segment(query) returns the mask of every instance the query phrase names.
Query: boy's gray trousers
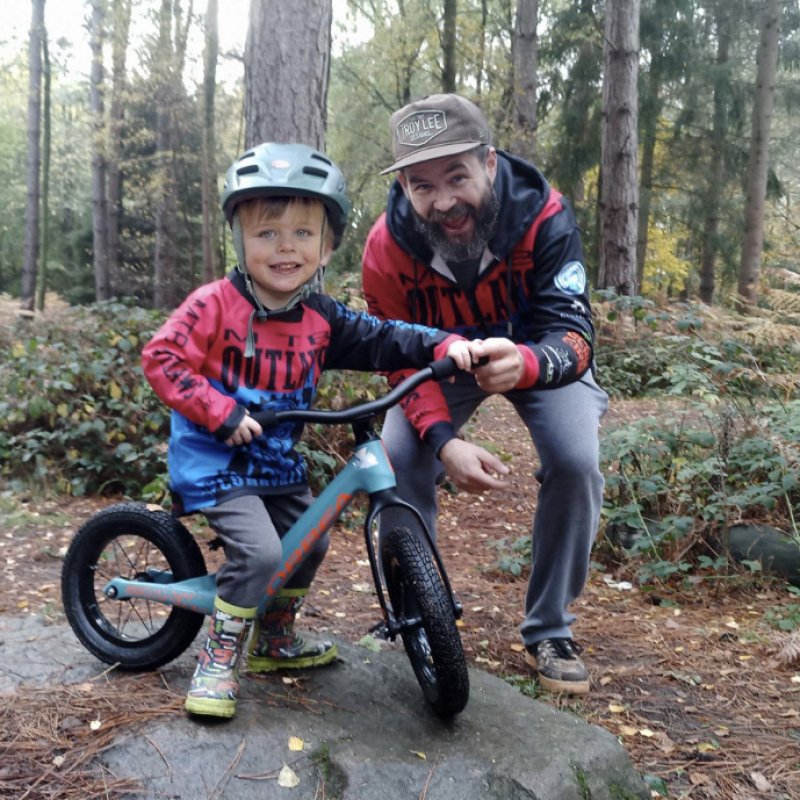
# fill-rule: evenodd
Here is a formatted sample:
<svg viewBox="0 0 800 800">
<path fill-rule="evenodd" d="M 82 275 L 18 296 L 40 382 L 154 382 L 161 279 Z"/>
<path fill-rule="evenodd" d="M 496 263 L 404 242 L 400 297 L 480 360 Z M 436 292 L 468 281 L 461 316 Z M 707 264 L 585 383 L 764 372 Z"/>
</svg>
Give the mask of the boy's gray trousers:
<svg viewBox="0 0 800 800">
<path fill-rule="evenodd" d="M 267 586 L 281 565 L 281 538 L 314 500 L 309 490 L 301 494 L 258 497 L 253 495 L 235 498 L 215 506 L 201 509 L 209 523 L 222 540 L 226 559 L 218 571 L 216 580 L 218 596 L 226 602 L 244 608 L 258 607 L 265 594 Z M 326 532 L 283 588 L 303 589 L 310 586 L 329 546 L 329 537 Z"/>
<path fill-rule="evenodd" d="M 589 561 L 601 511 L 604 480 L 599 470 L 598 425 L 608 406 L 608 399 L 588 371 L 580 381 L 552 390 L 514 390 L 503 395 L 511 402 L 529 431 L 542 464 L 535 474 L 540 484 L 532 538 L 532 567 L 526 596 L 525 618 L 520 628 L 526 646 L 546 638 L 569 638 L 575 617 L 567 608 L 581 594 L 588 574 Z M 398 479 L 398 492 L 405 501 L 416 507 L 434 538 L 438 511 L 437 486 L 444 478 L 444 466 L 410 423 L 398 405 L 388 411 L 382 436 Z M 454 383 L 440 383 L 457 431 L 489 395 L 478 387 L 472 375 L 460 373 Z M 382 534 L 396 527 L 414 527 L 412 514 L 399 509 L 388 509 L 381 514 L 380 527 Z M 504 502 L 501 490 L 489 492 L 487 506 L 493 501 L 500 507 Z M 503 448 L 502 438 L 494 443 Z"/>
</svg>

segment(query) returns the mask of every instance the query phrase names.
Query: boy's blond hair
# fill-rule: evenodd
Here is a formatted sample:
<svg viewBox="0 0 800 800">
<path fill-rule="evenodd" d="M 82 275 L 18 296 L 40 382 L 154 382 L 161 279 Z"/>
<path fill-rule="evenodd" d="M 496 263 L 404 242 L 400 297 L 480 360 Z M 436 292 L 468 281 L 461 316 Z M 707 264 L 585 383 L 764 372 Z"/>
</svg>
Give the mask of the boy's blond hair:
<svg viewBox="0 0 800 800">
<path fill-rule="evenodd" d="M 280 218 L 286 211 L 290 207 L 306 210 L 311 215 L 317 213 L 324 212 L 325 216 L 324 235 L 326 244 L 332 247 L 334 235 L 333 228 L 325 205 L 319 198 L 306 196 L 269 196 L 265 197 L 258 197 L 242 201 L 237 208 L 242 225 L 255 226 Z"/>
</svg>

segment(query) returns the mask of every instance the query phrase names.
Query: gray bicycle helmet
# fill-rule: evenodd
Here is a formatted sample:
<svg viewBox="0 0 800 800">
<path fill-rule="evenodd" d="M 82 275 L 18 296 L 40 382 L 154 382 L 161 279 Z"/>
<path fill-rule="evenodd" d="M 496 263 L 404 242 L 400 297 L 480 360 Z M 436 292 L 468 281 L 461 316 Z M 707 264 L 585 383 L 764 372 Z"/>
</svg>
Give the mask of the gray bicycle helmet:
<svg viewBox="0 0 800 800">
<path fill-rule="evenodd" d="M 325 205 L 334 235 L 333 249 L 337 249 L 342 239 L 351 205 L 346 195 L 346 183 L 342 174 L 333 162 L 319 151 L 302 144 L 269 143 L 261 144 L 247 151 L 228 169 L 220 198 L 222 210 L 229 224 L 232 224 L 235 207 L 242 201 L 265 196 L 305 196 L 319 198 Z"/>
</svg>

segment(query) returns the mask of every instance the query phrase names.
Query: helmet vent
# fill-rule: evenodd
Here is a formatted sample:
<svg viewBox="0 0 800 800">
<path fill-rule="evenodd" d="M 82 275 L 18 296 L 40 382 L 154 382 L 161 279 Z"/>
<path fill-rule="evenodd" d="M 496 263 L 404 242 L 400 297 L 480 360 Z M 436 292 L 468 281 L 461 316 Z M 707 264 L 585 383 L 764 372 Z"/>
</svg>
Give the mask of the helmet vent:
<svg viewBox="0 0 800 800">
<path fill-rule="evenodd" d="M 237 169 L 237 174 L 241 176 L 254 173 L 257 173 L 261 170 L 257 164 L 254 164 L 246 166 Z"/>
<path fill-rule="evenodd" d="M 248 152 L 239 157 L 238 161 L 241 161 L 247 158 L 253 157 L 256 154 L 252 150 Z"/>
<path fill-rule="evenodd" d="M 303 168 L 302 173 L 306 174 L 318 176 L 324 179 L 327 179 L 329 173 L 324 170 L 319 168 L 307 166 Z"/>
<path fill-rule="evenodd" d="M 316 153 L 312 153 L 311 158 L 319 160 L 330 166 L 332 166 L 332 162 L 328 159 L 321 155 Z"/>
</svg>

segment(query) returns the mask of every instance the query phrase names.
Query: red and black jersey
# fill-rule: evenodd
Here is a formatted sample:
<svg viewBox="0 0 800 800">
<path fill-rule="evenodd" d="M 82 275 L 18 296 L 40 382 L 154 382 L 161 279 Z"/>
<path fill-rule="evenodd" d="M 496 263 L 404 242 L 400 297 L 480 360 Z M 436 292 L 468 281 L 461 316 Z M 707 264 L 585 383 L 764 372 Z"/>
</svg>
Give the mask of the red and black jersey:
<svg viewBox="0 0 800 800">
<path fill-rule="evenodd" d="M 370 312 L 381 319 L 399 319 L 461 334 L 469 339 L 506 336 L 518 344 L 526 365 L 518 388 L 552 389 L 577 380 L 592 364 L 594 334 L 582 247 L 575 217 L 566 199 L 550 187 L 537 168 L 516 157 L 498 150 L 498 168 L 494 186 L 499 199 L 500 211 L 496 231 L 484 254 L 475 286 L 470 290 L 462 289 L 448 265 L 431 250 L 417 229 L 415 214 L 397 179 L 392 185 L 386 213 L 373 225 L 363 255 L 363 285 Z M 436 451 L 455 434 L 441 389 L 435 384 L 426 384 L 404 405 L 407 416 Z M 389 376 L 392 384 L 402 379 L 403 372 Z"/>
<path fill-rule="evenodd" d="M 383 320 L 347 308 L 326 295 L 313 294 L 289 311 L 253 320 L 254 356 L 244 357 L 248 326 L 255 307 L 237 272 L 198 289 L 185 300 L 144 348 L 141 361 L 146 377 L 160 397 L 172 410 L 169 456 L 170 484 L 177 514 L 186 513 L 246 494 L 282 494 L 300 491 L 308 485 L 305 464 L 294 448 L 302 432 L 302 424 L 285 424 L 238 448 L 225 445 L 245 414 L 265 407 L 281 410 L 311 407 L 321 373 L 328 368 L 391 372 L 405 368 L 418 369 L 445 355 L 453 336 L 424 326 Z"/>
</svg>

